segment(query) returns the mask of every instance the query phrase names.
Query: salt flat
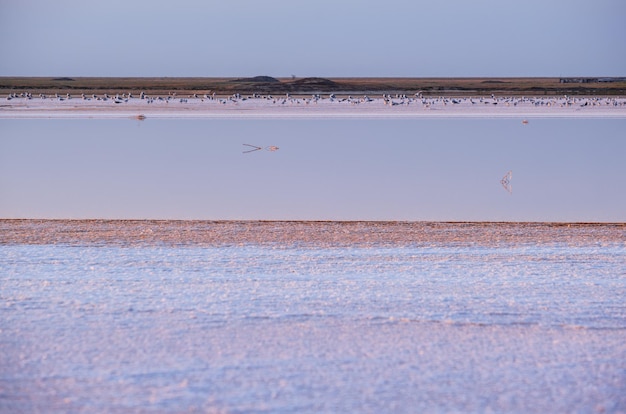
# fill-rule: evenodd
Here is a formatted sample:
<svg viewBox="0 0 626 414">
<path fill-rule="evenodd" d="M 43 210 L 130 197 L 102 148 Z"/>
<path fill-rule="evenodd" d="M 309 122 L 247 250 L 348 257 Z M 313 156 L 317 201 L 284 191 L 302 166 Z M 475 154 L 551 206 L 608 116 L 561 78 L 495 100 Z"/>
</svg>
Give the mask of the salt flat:
<svg viewBox="0 0 626 414">
<path fill-rule="evenodd" d="M 466 98 L 407 96 L 403 95 L 355 96 L 314 95 L 293 97 L 288 95 L 275 96 L 265 95 L 242 96 L 238 94 L 224 97 L 206 96 L 181 97 L 173 95 L 154 97 L 140 96 L 74 96 L 36 97 L 26 94 L 8 96 L 0 105 L 0 118 L 124 118 L 128 117 L 149 118 L 351 118 L 388 118 L 491 117 L 518 118 L 537 117 L 576 118 L 580 117 L 603 118 L 626 118 L 626 97 L 510 97 Z"/>
<path fill-rule="evenodd" d="M 497 413 L 622 413 L 626 411 L 626 306 L 624 224 L 352 222 L 154 221 L 0 220 L 0 412 L 98 412 L 129 413 L 158 412 L 399 413 L 430 412 Z"/>
</svg>

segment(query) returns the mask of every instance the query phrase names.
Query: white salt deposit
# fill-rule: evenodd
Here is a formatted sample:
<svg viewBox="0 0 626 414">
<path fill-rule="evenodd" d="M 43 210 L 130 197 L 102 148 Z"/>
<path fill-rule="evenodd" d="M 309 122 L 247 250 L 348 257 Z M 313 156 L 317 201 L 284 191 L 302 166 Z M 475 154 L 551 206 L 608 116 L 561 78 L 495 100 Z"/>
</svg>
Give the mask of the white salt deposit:
<svg viewBox="0 0 626 414">
<path fill-rule="evenodd" d="M 82 118 L 111 118 L 144 116 L 150 118 L 179 118 L 244 117 L 248 118 L 285 117 L 391 117 L 522 117 L 626 117 L 626 97 L 493 97 L 488 98 L 450 97 L 425 97 L 387 96 L 335 97 L 315 95 L 304 97 L 255 95 L 246 97 L 239 95 L 219 98 L 207 97 L 113 97 L 36 97 L 25 95 L 12 97 L 0 103 L 0 118 L 53 118 L 57 117 Z"/>
<path fill-rule="evenodd" d="M 384 223 L 89 221 L 0 221 L 0 412 L 272 412 L 295 413 L 338 412 L 522 412 L 626 412 L 626 240 L 623 225 Z"/>
</svg>

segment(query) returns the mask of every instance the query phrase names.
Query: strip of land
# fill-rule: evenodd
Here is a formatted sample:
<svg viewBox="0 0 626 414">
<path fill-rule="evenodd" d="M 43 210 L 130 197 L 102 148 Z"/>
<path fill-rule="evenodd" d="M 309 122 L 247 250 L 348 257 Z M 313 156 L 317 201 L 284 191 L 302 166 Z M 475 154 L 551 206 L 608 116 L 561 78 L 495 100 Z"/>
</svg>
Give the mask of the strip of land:
<svg viewBox="0 0 626 414">
<path fill-rule="evenodd" d="M 448 117 L 609 117 L 626 118 L 626 95 L 617 94 L 623 84 L 619 79 L 570 79 L 566 82 L 556 79 L 337 79 L 306 78 L 302 79 L 278 79 L 265 77 L 242 79 L 188 78 L 173 79 L 127 78 L 0 78 L 0 118 L 144 118 L 231 117 Z"/>
<path fill-rule="evenodd" d="M 389 94 L 393 95 L 402 94 L 413 95 L 418 92 L 425 96 L 515 96 L 626 96 L 626 78 L 607 77 L 585 78 L 321 78 L 317 77 L 301 78 L 275 78 L 268 76 L 258 76 L 247 78 L 163 78 L 51 77 L 0 77 L 0 98 L 16 93 L 46 94 L 75 95 L 107 94 L 111 95 L 129 93 L 138 94 L 142 91 L 155 96 L 205 94 L 213 94 L 225 96 L 235 94 L 315 94 L 332 93 L 340 95 L 345 94 Z"/>
</svg>

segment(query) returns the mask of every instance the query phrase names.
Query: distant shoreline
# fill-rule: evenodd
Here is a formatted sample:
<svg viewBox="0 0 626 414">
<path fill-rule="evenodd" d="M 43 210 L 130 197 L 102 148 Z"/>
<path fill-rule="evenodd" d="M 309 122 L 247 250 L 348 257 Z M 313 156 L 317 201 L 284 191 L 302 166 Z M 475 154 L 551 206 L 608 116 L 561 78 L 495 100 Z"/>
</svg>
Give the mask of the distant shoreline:
<svg viewBox="0 0 626 414">
<path fill-rule="evenodd" d="M 148 118 L 369 118 L 519 118 L 525 125 L 529 119 L 546 118 L 615 118 L 626 119 L 626 97 L 574 97 L 564 96 L 542 97 L 429 97 L 421 95 L 381 95 L 375 98 L 364 95 L 344 96 L 329 94 L 302 96 L 283 94 L 277 96 L 255 94 L 248 96 L 241 94 L 226 96 L 202 95 L 194 94 L 190 97 L 180 94 L 171 94 L 165 97 L 144 93 L 139 95 L 130 93 L 111 95 L 105 93 L 88 95 L 59 94 L 35 96 L 30 93 L 12 94 L 0 102 L 0 119 L 59 118 L 132 118 L 141 121 Z"/>
<path fill-rule="evenodd" d="M 234 94 L 248 94 L 310 96 L 311 94 L 364 95 L 380 96 L 384 94 L 398 95 L 398 94 L 451 97 L 528 96 L 626 96 L 626 77 L 508 78 L 334 78 L 308 77 L 276 78 L 269 76 L 257 76 L 247 78 L 185 77 L 0 77 L 0 100 L 12 94 L 29 93 L 35 95 L 68 94 L 77 95 L 110 94 L 138 94 L 143 91 L 155 96 L 192 96 L 196 94 L 214 94 L 218 96 L 228 96 Z"/>
<path fill-rule="evenodd" d="M 141 120 L 148 118 L 433 118 L 449 117 L 568 118 L 626 118 L 626 78 L 330 78 L 277 78 L 260 76 L 251 78 L 16 78 L 0 77 L 0 118 L 134 118 Z"/>
</svg>

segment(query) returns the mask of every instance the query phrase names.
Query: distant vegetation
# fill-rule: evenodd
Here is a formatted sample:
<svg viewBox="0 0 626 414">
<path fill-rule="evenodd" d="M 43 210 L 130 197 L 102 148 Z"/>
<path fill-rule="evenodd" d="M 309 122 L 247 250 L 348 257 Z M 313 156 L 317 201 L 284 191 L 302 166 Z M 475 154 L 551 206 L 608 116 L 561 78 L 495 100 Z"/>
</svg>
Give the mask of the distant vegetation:
<svg viewBox="0 0 626 414">
<path fill-rule="evenodd" d="M 316 93 L 355 94 L 410 94 L 421 93 L 427 96 L 461 96 L 522 95 L 546 96 L 553 95 L 626 95 L 626 78 L 585 78 L 584 83 L 577 78 L 320 78 L 316 77 L 300 78 L 276 78 L 269 76 L 256 76 L 249 78 L 126 78 L 60 77 L 53 78 L 37 77 L 0 77 L 0 96 L 6 96 L 11 93 L 29 92 L 33 94 L 46 93 L 95 94 L 138 93 L 142 91 L 151 95 L 186 94 L 206 94 L 227 95 L 236 93 L 245 94 L 312 94 Z"/>
<path fill-rule="evenodd" d="M 277 79 L 269 76 L 254 76 L 256 77 L 248 78 L 240 78 L 232 80 L 231 82 L 246 83 L 278 83 L 281 81 Z"/>
</svg>

